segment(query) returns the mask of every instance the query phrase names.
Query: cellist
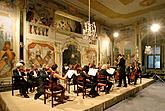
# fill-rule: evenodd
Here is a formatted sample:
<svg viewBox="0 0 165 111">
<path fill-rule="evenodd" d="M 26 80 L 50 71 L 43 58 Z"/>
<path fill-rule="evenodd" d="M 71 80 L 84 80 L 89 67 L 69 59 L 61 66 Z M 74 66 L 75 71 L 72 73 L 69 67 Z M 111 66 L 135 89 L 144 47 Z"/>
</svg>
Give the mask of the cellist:
<svg viewBox="0 0 165 111">
<path fill-rule="evenodd" d="M 137 80 L 139 76 L 139 75 L 141 72 L 141 70 L 138 64 L 138 62 L 135 62 L 134 64 L 134 68 L 132 74 L 131 75 L 131 79 L 134 80 L 134 85 L 138 84 L 137 83 Z"/>
</svg>

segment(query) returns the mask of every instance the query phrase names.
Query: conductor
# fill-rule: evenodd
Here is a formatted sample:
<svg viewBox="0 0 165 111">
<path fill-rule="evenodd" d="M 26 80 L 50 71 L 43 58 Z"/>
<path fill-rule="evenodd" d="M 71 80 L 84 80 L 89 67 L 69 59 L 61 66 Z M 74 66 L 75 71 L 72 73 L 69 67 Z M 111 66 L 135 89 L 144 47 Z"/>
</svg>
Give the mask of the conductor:
<svg viewBox="0 0 165 111">
<path fill-rule="evenodd" d="M 124 86 L 122 87 L 127 87 L 126 78 L 126 74 L 125 70 L 126 66 L 125 65 L 125 61 L 124 57 L 120 54 L 118 55 L 118 59 L 119 73 L 119 83 L 117 87 L 121 87 L 122 83 L 122 79 L 124 83 Z"/>
</svg>

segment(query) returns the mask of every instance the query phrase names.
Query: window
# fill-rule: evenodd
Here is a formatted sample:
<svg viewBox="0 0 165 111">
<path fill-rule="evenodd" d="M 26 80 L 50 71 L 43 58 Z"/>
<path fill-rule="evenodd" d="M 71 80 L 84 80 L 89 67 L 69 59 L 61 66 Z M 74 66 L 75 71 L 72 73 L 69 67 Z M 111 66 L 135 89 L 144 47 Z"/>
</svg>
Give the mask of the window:
<svg viewBox="0 0 165 111">
<path fill-rule="evenodd" d="M 160 68 L 161 67 L 160 64 L 160 57 L 161 59 L 160 54 L 160 47 L 155 47 L 157 48 L 153 47 L 152 49 L 152 53 L 151 54 L 147 56 L 147 67 L 150 68 Z"/>
</svg>

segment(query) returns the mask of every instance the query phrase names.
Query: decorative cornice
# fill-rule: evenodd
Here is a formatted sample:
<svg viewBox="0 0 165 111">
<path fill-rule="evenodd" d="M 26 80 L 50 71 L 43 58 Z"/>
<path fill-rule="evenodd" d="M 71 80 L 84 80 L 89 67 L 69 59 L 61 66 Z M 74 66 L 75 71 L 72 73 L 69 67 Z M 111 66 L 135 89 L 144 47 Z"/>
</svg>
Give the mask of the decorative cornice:
<svg viewBox="0 0 165 111">
<path fill-rule="evenodd" d="M 119 18 L 129 18 L 140 15 L 153 11 L 158 10 L 165 8 L 164 5 L 165 7 L 165 3 L 151 7 L 144 9 L 133 12 L 127 14 L 123 14 L 116 12 L 113 10 L 107 7 L 106 7 L 102 4 L 101 4 L 96 0 L 91 0 L 91 8 L 99 12 L 112 19 Z M 86 0 L 77 0 L 80 2 L 88 6 L 88 1 Z"/>
<path fill-rule="evenodd" d="M 122 4 L 127 5 L 133 2 L 135 0 L 119 0 Z"/>
</svg>

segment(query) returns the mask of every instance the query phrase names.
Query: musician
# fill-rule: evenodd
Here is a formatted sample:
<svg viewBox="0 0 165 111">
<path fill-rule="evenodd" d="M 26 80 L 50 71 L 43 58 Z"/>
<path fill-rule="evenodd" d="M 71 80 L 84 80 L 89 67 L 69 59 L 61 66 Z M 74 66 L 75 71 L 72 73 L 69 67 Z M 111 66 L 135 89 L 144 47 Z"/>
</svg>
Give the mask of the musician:
<svg viewBox="0 0 165 111">
<path fill-rule="evenodd" d="M 31 72 L 27 74 L 28 78 L 28 82 L 30 83 L 29 88 L 30 86 L 30 91 L 32 92 L 35 90 L 33 88 L 33 91 L 32 90 L 32 86 L 34 88 L 34 87 L 39 85 L 38 80 L 40 73 L 38 70 L 36 65 L 34 64 L 33 63 L 31 71 L 29 71 Z"/>
<path fill-rule="evenodd" d="M 130 82 L 130 78 L 133 67 L 131 63 L 129 64 L 128 65 L 126 69 L 126 73 L 128 81 L 128 84 L 130 84 L 131 80 Z"/>
<path fill-rule="evenodd" d="M 124 55 L 123 57 L 120 53 L 118 56 L 118 60 L 119 72 L 119 83 L 117 87 L 121 87 L 122 83 L 122 79 L 124 82 L 124 86 L 122 87 L 127 87 L 126 78 L 126 74 L 125 70 L 126 66 L 125 67 L 125 62 Z"/>
<path fill-rule="evenodd" d="M 63 103 L 63 100 L 66 99 L 65 96 L 65 89 L 59 82 L 58 84 L 59 79 L 64 80 L 65 80 L 65 78 L 59 75 L 58 71 L 56 71 L 56 70 L 58 66 L 59 65 L 55 64 L 51 67 L 52 72 L 51 70 L 51 78 L 53 83 L 54 83 L 52 87 L 54 88 L 50 90 L 57 91 L 62 90 L 61 96 L 59 100 L 59 102 Z"/>
<path fill-rule="evenodd" d="M 137 83 L 137 79 L 138 79 L 140 72 L 141 74 L 141 68 L 140 70 L 139 64 L 140 63 L 136 62 L 134 64 L 133 75 L 134 73 L 134 85 L 138 84 Z"/>
<path fill-rule="evenodd" d="M 71 78 L 73 80 L 73 84 L 76 84 L 76 77 L 78 74 L 78 72 L 77 71 L 80 66 L 79 64 L 75 64 L 74 66 L 72 65 L 73 66 L 69 68 L 71 69 L 69 69 L 64 77 L 66 79 L 70 81 L 71 81 Z"/>
<path fill-rule="evenodd" d="M 28 84 L 25 78 L 24 79 L 25 75 L 23 65 L 24 64 L 18 63 L 16 65 L 16 69 L 13 70 L 13 76 L 17 76 L 22 78 L 15 78 L 15 83 L 13 83 L 17 86 L 18 86 L 21 96 L 22 94 L 25 98 L 29 98 L 29 97 L 26 92 L 27 92 L 28 86 Z"/>
<path fill-rule="evenodd" d="M 99 96 L 98 92 L 95 90 L 97 85 L 97 79 L 94 78 L 89 75 L 88 76 L 89 69 L 89 65 L 88 67 L 87 65 L 83 67 L 82 71 L 80 71 L 80 74 L 83 78 L 84 76 L 85 82 L 85 86 L 92 89 L 90 91 L 89 93 L 89 96 L 92 97 L 94 97 Z"/>
<path fill-rule="evenodd" d="M 48 87 L 49 78 L 50 80 L 49 75 L 47 71 L 49 70 L 49 67 L 45 64 L 44 63 L 41 70 L 38 71 L 40 71 L 40 75 L 38 79 L 39 81 L 39 86 L 37 88 L 37 92 L 34 97 L 35 100 L 39 98 L 43 93 L 44 95 L 44 86 L 47 85 Z"/>
<path fill-rule="evenodd" d="M 108 80 L 107 79 L 106 77 L 104 82 L 103 80 L 102 83 L 107 84 L 108 84 L 108 87 L 105 87 L 105 90 L 106 94 L 109 94 L 109 92 L 113 84 L 113 83 Z M 101 69 L 100 73 L 105 76 L 107 77 L 107 76 L 111 77 L 113 76 L 106 71 L 107 70 L 107 66 L 108 65 L 104 64 Z"/>
</svg>

